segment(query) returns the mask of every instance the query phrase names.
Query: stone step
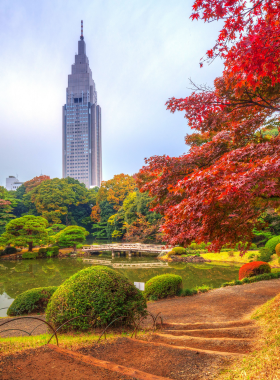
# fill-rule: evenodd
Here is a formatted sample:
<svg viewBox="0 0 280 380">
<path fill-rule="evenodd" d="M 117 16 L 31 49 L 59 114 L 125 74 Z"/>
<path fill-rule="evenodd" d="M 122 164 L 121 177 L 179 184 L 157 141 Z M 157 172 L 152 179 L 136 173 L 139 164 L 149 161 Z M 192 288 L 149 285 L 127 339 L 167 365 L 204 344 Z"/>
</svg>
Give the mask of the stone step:
<svg viewBox="0 0 280 380">
<path fill-rule="evenodd" d="M 187 336 L 176 336 L 168 334 L 159 333 L 155 333 L 152 337 L 152 341 L 161 343 L 165 343 L 174 346 L 183 346 L 183 347 L 222 352 L 240 353 L 244 354 L 249 352 L 252 350 L 254 341 L 251 339 L 217 338 L 207 338 Z"/>
<path fill-rule="evenodd" d="M 58 353 L 64 355 L 80 362 L 84 363 L 109 370 L 115 372 L 141 380 L 173 380 L 166 377 L 158 376 L 148 373 L 132 368 L 121 365 L 108 361 L 98 359 L 92 356 L 84 355 L 77 352 L 71 351 L 67 349 L 64 349 L 54 345 L 48 344 L 49 348 Z"/>
<path fill-rule="evenodd" d="M 223 351 L 216 351 L 204 349 L 175 345 L 171 345 L 166 343 L 160 342 L 138 340 L 140 339 L 126 338 L 129 339 L 150 347 L 160 347 L 160 348 L 164 347 L 173 350 L 177 351 L 176 350 L 188 352 L 199 353 L 203 353 L 211 355 L 228 356 L 234 356 L 239 357 L 244 355 L 245 354 Z"/>
<path fill-rule="evenodd" d="M 226 328 L 237 327 L 252 326 L 256 324 L 255 321 L 251 320 L 237 320 L 239 321 L 217 322 L 193 323 L 163 323 L 162 327 L 165 329 L 172 330 L 193 330 L 204 329 L 202 330 L 209 329 L 215 329 Z"/>
<path fill-rule="evenodd" d="M 220 352 L 203 349 L 195 349 L 190 347 L 174 346 L 168 344 L 128 338 L 118 338 L 118 339 L 101 343 L 81 348 L 78 351 L 85 355 L 88 355 L 98 359 L 112 362 L 116 364 L 159 376 L 166 377 L 177 380 L 187 379 L 192 380 L 202 379 L 205 373 L 211 373 L 213 379 L 218 377 L 218 373 L 222 367 L 227 364 L 229 359 L 242 356 L 241 354 L 229 352 Z"/>
<path fill-rule="evenodd" d="M 257 326 L 251 325 L 253 326 L 247 326 L 231 327 L 221 328 L 207 329 L 185 330 L 180 330 L 170 329 L 161 331 L 162 334 L 167 334 L 177 336 L 192 336 L 196 337 L 215 338 L 221 338 L 225 337 L 230 338 L 246 338 L 250 339 L 256 336 L 258 330 Z"/>
</svg>

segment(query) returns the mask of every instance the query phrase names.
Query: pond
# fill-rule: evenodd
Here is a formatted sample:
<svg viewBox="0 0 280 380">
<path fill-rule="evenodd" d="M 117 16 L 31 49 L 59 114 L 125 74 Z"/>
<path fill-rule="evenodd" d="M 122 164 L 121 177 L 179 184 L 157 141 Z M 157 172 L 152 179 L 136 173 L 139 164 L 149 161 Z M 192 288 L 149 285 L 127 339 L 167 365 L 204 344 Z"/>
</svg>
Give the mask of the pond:
<svg viewBox="0 0 280 380">
<path fill-rule="evenodd" d="M 68 278 L 78 271 L 92 265 L 73 258 L 61 259 L 45 259 L 14 261 L 0 261 L 0 309 L 9 306 L 16 296 L 29 289 L 48 286 L 58 286 Z M 151 278 L 157 275 L 168 273 L 177 274 L 183 278 L 183 288 L 193 288 L 197 286 L 206 285 L 214 287 L 219 287 L 222 283 L 233 280 L 238 278 L 239 266 L 230 264 L 220 263 L 190 264 L 184 263 L 169 263 L 166 266 L 146 268 L 139 266 L 138 267 L 114 268 L 125 275 L 131 282 L 146 282 Z M 93 257 L 99 260 L 110 260 L 114 264 L 125 262 L 126 263 L 148 263 L 159 262 L 156 258 L 150 257 L 133 257 L 130 259 L 123 257 L 112 259 L 110 255 L 102 254 L 103 255 Z M 0 317 L 6 316 L 6 308 L 0 311 Z"/>
</svg>

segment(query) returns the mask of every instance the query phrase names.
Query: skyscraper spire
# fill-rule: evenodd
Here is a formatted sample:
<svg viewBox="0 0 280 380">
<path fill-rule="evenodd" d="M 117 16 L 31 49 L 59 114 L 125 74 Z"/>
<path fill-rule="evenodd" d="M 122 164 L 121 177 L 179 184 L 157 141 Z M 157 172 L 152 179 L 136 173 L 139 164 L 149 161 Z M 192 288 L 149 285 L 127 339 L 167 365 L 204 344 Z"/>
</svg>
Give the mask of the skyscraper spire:
<svg viewBox="0 0 280 380">
<path fill-rule="evenodd" d="M 63 107 L 62 133 L 63 137 L 62 142 L 63 166 L 63 178 L 71 177 L 76 179 L 85 184 L 87 188 L 94 186 L 100 186 L 102 179 L 102 158 L 101 125 L 101 108 L 97 103 L 97 91 L 93 80 L 88 58 L 86 54 L 86 45 L 83 34 L 83 21 L 81 21 L 81 35 L 78 44 L 78 54 L 75 55 L 75 62 L 72 66 L 70 75 L 68 75 L 68 86 L 66 92 L 66 103 Z"/>
<path fill-rule="evenodd" d="M 84 39 L 83 34 L 83 20 L 81 20 L 81 34 L 80 39 L 83 40 Z"/>
</svg>

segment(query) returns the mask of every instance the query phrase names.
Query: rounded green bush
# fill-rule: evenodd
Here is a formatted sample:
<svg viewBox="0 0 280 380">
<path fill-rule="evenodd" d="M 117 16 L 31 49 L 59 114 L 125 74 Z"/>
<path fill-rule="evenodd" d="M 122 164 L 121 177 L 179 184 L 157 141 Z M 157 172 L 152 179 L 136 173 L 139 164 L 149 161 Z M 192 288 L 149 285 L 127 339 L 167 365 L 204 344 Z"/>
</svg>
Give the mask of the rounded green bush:
<svg viewBox="0 0 280 380">
<path fill-rule="evenodd" d="M 268 248 L 272 255 L 273 254 L 275 253 L 275 249 L 277 244 L 280 243 L 280 236 L 276 236 L 272 238 L 267 241 L 265 245 L 265 248 Z"/>
<path fill-rule="evenodd" d="M 160 299 L 160 298 L 164 298 L 177 295 L 179 292 L 182 286 L 182 277 L 178 275 L 170 274 L 166 274 L 162 275 L 159 275 L 152 278 L 146 283 L 144 294 L 145 297 L 148 298 L 152 295 L 155 296 Z"/>
<path fill-rule="evenodd" d="M 12 254 L 17 253 L 17 249 L 15 247 L 9 246 L 5 248 L 3 252 L 3 255 L 8 255 Z"/>
<path fill-rule="evenodd" d="M 141 292 L 122 274 L 110 268 L 103 266 L 95 266 L 81 270 L 65 281 L 57 290 L 53 295 L 48 304 L 46 312 L 47 319 L 53 326 L 57 327 L 72 318 L 89 314 L 90 318 L 78 318 L 68 323 L 64 326 L 64 331 L 73 329 L 80 330 L 85 330 L 95 326 L 104 326 L 119 317 L 126 316 L 125 322 L 130 323 L 135 319 L 146 314 L 146 302 Z"/>
<path fill-rule="evenodd" d="M 36 259 L 38 256 L 38 252 L 24 252 L 22 255 L 22 259 Z"/>
<path fill-rule="evenodd" d="M 172 253 L 180 255 L 186 253 L 186 249 L 182 247 L 176 247 L 172 248 L 171 252 L 174 252 Z"/>
<path fill-rule="evenodd" d="M 26 314 L 38 312 L 44 312 L 46 308 L 48 302 L 54 292 L 55 292 L 57 288 L 55 285 L 50 287 L 44 287 L 31 289 L 22 293 L 18 295 L 10 306 L 7 312 L 8 315 L 11 316 Z"/>
</svg>

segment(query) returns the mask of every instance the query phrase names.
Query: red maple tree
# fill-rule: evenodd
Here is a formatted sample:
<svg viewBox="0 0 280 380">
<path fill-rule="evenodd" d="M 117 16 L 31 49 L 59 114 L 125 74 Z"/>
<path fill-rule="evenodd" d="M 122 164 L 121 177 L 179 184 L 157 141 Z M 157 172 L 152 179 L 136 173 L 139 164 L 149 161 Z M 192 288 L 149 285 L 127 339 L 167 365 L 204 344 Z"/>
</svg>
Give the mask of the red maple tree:
<svg viewBox="0 0 280 380">
<path fill-rule="evenodd" d="M 169 243 L 186 245 L 194 240 L 199 243 L 203 241 L 212 243 L 211 249 L 218 250 L 225 244 L 235 245 L 237 241 L 245 243 L 252 240 L 253 229 L 261 227 L 260 216 L 268 207 L 279 208 L 280 202 L 280 148 L 278 133 L 268 134 L 270 128 L 279 129 L 280 93 L 280 75 L 279 71 L 280 49 L 279 19 L 280 13 L 280 1 L 266 0 L 253 0 L 249 3 L 241 0 L 195 0 L 192 19 L 200 18 L 207 22 L 223 19 L 224 24 L 214 48 L 207 52 L 206 60 L 211 60 L 220 55 L 224 61 L 223 75 L 215 80 L 213 89 L 193 84 L 194 90 L 191 95 L 183 99 L 168 99 L 167 107 L 171 112 L 183 111 L 191 128 L 197 132 L 186 136 L 186 143 L 190 145 L 190 152 L 180 157 L 155 156 L 145 160 L 146 164 L 137 175 L 137 183 L 142 191 L 148 191 L 154 199 L 154 210 L 164 215 L 165 219 L 162 229 Z"/>
<path fill-rule="evenodd" d="M 34 178 L 28 181 L 24 182 L 25 189 L 26 193 L 30 192 L 31 191 L 36 187 L 41 184 L 41 182 L 45 181 L 50 179 L 50 177 L 46 175 L 43 175 L 35 177 Z"/>
</svg>

